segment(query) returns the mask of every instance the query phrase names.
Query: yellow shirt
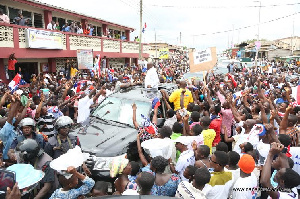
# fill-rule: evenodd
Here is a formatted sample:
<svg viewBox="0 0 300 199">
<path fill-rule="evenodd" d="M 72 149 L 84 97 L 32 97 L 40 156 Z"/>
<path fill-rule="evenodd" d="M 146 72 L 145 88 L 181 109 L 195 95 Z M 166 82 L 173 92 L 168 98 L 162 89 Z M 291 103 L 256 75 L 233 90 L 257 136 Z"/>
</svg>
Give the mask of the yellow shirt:
<svg viewBox="0 0 300 199">
<path fill-rule="evenodd" d="M 179 89 L 175 90 L 171 95 L 170 94 L 169 101 L 174 103 L 174 109 L 176 110 L 180 109 L 180 98 L 182 90 L 183 89 Z M 193 102 L 193 99 L 192 94 L 187 88 L 186 91 L 184 94 L 184 107 L 187 108 L 187 106 L 189 103 Z"/>
<path fill-rule="evenodd" d="M 216 135 L 216 132 L 212 129 L 206 129 L 208 130 L 203 130 L 201 134 L 202 134 L 204 142 L 204 145 L 207 145 L 210 149 L 210 154 L 212 151 L 212 143 Z"/>
<path fill-rule="evenodd" d="M 76 68 L 71 67 L 70 74 L 71 77 L 74 77 L 78 71 Z"/>
</svg>

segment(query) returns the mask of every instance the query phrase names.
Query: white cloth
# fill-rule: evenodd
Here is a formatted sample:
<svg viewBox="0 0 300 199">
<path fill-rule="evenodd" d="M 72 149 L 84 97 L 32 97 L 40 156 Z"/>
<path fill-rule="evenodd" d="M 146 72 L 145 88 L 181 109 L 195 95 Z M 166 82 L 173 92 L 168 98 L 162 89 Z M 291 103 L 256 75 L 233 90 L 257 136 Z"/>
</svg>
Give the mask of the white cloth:
<svg viewBox="0 0 300 199">
<path fill-rule="evenodd" d="M 78 112 L 77 123 L 81 123 L 85 122 L 89 117 L 90 115 L 90 106 L 94 103 L 92 98 L 91 100 L 88 95 L 83 98 L 79 100 L 78 105 Z"/>
<path fill-rule="evenodd" d="M 149 87 L 147 86 L 150 85 L 151 87 L 152 88 L 158 88 L 159 80 L 157 72 L 155 68 L 153 67 L 151 68 L 147 71 L 147 73 L 145 79 L 145 88 Z"/>
<path fill-rule="evenodd" d="M 203 190 L 200 190 L 196 188 L 192 185 L 193 184 L 186 181 L 182 181 L 178 186 L 175 197 L 177 198 L 188 199 L 192 198 L 195 199 L 206 199 L 205 194 Z"/>
<path fill-rule="evenodd" d="M 169 138 L 165 138 L 163 139 L 159 138 L 155 138 L 153 139 L 147 140 L 141 143 L 141 146 L 146 152 L 148 154 L 153 158 L 157 156 L 161 156 L 167 159 L 171 158 L 172 154 L 173 154 L 173 150 L 176 150 L 174 146 L 174 142 Z"/>
<path fill-rule="evenodd" d="M 47 29 L 52 30 L 54 30 L 56 27 L 56 25 L 52 25 L 51 21 L 47 26 Z"/>
<path fill-rule="evenodd" d="M 139 192 L 138 194 L 137 190 L 130 189 L 126 189 L 122 194 L 123 195 L 139 195 Z"/>
<path fill-rule="evenodd" d="M 298 192 L 295 186 L 293 189 L 292 187 L 292 192 L 280 192 L 279 190 L 279 198 L 277 199 L 297 199 L 298 197 Z"/>
<path fill-rule="evenodd" d="M 188 167 L 189 165 L 193 165 L 195 164 L 195 160 L 194 153 L 192 150 L 187 150 L 183 152 L 180 155 L 176 164 L 175 170 L 177 171 L 182 181 L 189 181 L 183 175 L 184 172 L 187 166 Z"/>
<path fill-rule="evenodd" d="M 240 177 L 237 179 L 233 187 L 232 192 L 232 198 L 235 199 L 243 199 L 256 198 L 257 192 L 252 190 L 246 190 L 242 191 L 241 189 L 247 189 L 245 188 L 252 189 L 257 188 L 257 179 L 254 174 L 252 176 L 252 174 L 248 177 L 242 178 Z"/>
<path fill-rule="evenodd" d="M 166 119 L 165 124 L 164 122 L 164 126 L 167 126 L 171 128 L 172 129 L 175 122 L 177 122 L 177 119 L 175 114 L 172 118 L 170 118 Z"/>
</svg>

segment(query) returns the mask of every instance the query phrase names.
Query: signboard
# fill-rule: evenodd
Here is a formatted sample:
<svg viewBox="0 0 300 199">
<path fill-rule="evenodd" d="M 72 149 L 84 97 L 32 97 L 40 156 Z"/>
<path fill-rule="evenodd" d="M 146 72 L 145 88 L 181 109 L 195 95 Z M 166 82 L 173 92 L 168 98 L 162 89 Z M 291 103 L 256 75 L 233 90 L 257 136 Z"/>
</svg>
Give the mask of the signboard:
<svg viewBox="0 0 300 199">
<path fill-rule="evenodd" d="M 59 32 L 54 32 L 42 30 L 32 29 L 30 29 L 29 28 L 25 30 L 25 35 L 26 47 L 29 48 L 48 49 L 63 49 L 63 41 L 62 43 L 63 38 L 63 34 Z"/>
<path fill-rule="evenodd" d="M 211 50 L 209 47 L 208 49 L 201 51 L 197 51 L 193 53 L 194 61 L 195 66 L 197 64 L 198 64 L 211 61 L 212 59 Z"/>
<path fill-rule="evenodd" d="M 169 57 L 169 49 L 167 48 L 162 48 L 160 49 L 159 50 L 159 59 L 168 59 Z"/>
<path fill-rule="evenodd" d="M 207 71 L 211 70 L 216 64 L 217 62 L 216 47 L 212 47 L 205 50 L 199 51 L 190 52 L 189 54 L 190 66 L 190 72 L 192 73 L 194 72 Z"/>
<path fill-rule="evenodd" d="M 77 50 L 77 57 L 78 69 L 93 69 L 93 50 L 91 49 L 87 50 Z"/>
</svg>

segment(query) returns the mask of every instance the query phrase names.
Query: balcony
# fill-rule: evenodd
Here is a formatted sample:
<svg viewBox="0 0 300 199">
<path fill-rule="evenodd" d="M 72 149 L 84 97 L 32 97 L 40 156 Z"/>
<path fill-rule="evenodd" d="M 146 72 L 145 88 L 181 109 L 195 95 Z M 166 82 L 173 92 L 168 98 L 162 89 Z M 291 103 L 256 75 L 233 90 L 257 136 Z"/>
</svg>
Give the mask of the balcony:
<svg viewBox="0 0 300 199">
<path fill-rule="evenodd" d="M 95 36 L 91 36 L 66 32 L 55 31 L 43 29 L 27 27 L 10 24 L 6 24 L 0 23 L 0 58 L 7 58 L 11 52 L 16 52 L 16 56 L 21 57 L 27 58 L 44 57 L 44 58 L 51 57 L 76 57 L 76 49 L 93 49 L 94 54 L 100 54 L 101 56 L 114 57 L 137 58 L 139 53 L 139 43 L 135 42 L 121 40 Z M 26 42 L 26 35 L 25 33 L 27 28 L 32 29 L 52 32 L 61 34 L 62 45 L 62 49 L 48 49 L 28 48 Z M 142 44 L 142 57 L 149 57 L 149 44 Z"/>
</svg>

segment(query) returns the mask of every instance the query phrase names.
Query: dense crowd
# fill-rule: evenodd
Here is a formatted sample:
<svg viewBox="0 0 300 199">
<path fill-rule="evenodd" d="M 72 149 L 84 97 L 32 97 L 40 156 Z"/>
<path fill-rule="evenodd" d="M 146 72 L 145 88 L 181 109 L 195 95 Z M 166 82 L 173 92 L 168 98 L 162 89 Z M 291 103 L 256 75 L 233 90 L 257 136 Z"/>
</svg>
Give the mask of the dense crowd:
<svg viewBox="0 0 300 199">
<path fill-rule="evenodd" d="M 16 75 L 14 66 L 18 59 L 12 54 L 9 60 L 9 77 L 14 80 L 8 85 L 1 82 L 0 137 L 2 144 L 2 156 L 1 167 L 8 168 L 25 163 L 32 165 L 34 171 L 42 171 L 43 177 L 32 187 L 18 187 L 17 182 L 12 190 L 8 190 L 6 198 L 24 198 L 79 198 L 91 196 L 108 195 L 108 183 L 100 181 L 96 182 L 92 179 L 91 172 L 84 162 L 64 169 L 55 169 L 54 163 L 71 153 L 80 143 L 79 138 L 68 132 L 78 124 L 87 124 L 92 109 L 98 106 L 106 97 L 115 92 L 132 87 L 141 86 L 145 89 L 157 89 L 160 83 L 176 84 L 178 88 L 173 91 L 159 90 L 152 102 L 153 115 L 149 118 L 145 117 L 141 124 L 137 122 L 137 104 L 132 104 L 132 124 L 137 131 L 136 147 L 139 158 L 138 162 L 130 160 L 130 155 L 117 157 L 110 163 L 110 176 L 115 179 L 113 189 L 113 195 L 146 195 L 167 196 L 181 198 L 266 198 L 298 198 L 300 181 L 300 146 L 300 136 L 298 127 L 299 115 L 300 92 L 298 87 L 299 77 L 294 65 L 287 66 L 276 63 L 271 67 L 277 70 L 266 70 L 246 67 L 241 70 L 229 70 L 229 74 L 219 74 L 209 71 L 202 81 L 193 78 L 187 81 L 182 76 L 189 71 L 187 55 L 182 51 L 177 51 L 167 60 L 155 63 L 147 62 L 143 65 L 127 65 L 120 68 L 107 67 L 106 58 L 103 58 L 96 70 L 78 70 L 76 64 L 68 62 L 65 69 L 57 73 L 49 73 L 33 74 L 28 82 L 24 80 L 22 72 Z M 161 128 L 157 128 L 157 120 L 162 117 L 161 103 L 166 104 L 166 120 Z"/>
</svg>

